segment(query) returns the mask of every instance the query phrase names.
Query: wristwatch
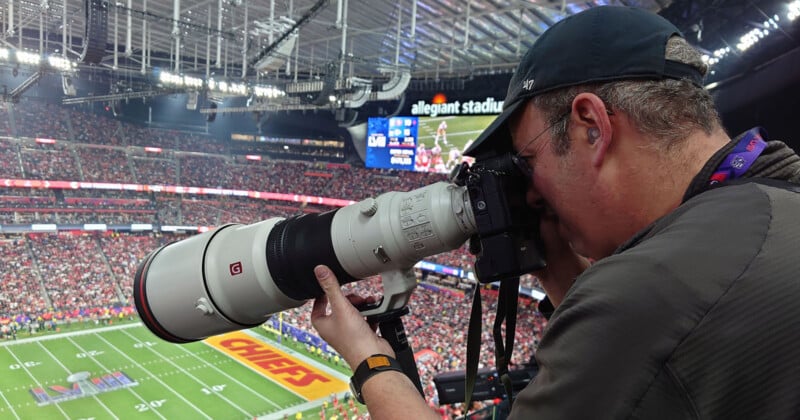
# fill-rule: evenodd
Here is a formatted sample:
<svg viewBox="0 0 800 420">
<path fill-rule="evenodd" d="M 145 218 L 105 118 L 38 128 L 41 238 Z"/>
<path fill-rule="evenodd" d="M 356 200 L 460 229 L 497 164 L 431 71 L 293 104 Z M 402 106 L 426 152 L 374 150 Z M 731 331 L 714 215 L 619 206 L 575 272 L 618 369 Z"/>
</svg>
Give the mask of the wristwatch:
<svg viewBox="0 0 800 420">
<path fill-rule="evenodd" d="M 371 377 L 381 372 L 390 371 L 397 371 L 403 373 L 400 363 L 395 359 L 387 355 L 381 354 L 375 354 L 370 356 L 358 365 L 350 381 L 350 389 L 356 399 L 359 403 L 364 404 L 364 400 L 361 391 L 363 384 Z"/>
</svg>

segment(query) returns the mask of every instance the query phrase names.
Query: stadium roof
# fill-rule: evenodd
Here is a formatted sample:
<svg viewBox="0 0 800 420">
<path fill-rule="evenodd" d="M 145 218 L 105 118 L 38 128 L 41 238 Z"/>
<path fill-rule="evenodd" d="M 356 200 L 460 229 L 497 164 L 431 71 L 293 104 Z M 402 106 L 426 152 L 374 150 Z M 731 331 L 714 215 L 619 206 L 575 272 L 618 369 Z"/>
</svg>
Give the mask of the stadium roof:
<svg viewBox="0 0 800 420">
<path fill-rule="evenodd" d="M 471 0 L 258 0 L 115 0 L 108 2 L 106 46 L 102 64 L 113 67 L 115 38 L 118 52 L 117 66 L 138 69 L 137 62 L 145 45 L 151 52 L 151 66 L 175 69 L 170 59 L 177 43 L 175 35 L 180 35 L 181 71 L 203 71 L 207 60 L 213 69 L 227 66 L 229 74 L 241 76 L 242 63 L 249 62 L 247 74 L 255 74 L 251 66 L 262 55 L 273 57 L 268 68 L 286 72 L 285 59 L 291 59 L 290 74 L 296 61 L 300 74 L 319 73 L 330 63 L 338 64 L 342 55 L 342 37 L 346 37 L 344 52 L 346 70 L 365 77 L 376 74 L 380 68 L 390 68 L 397 65 L 410 69 L 414 77 L 431 77 L 483 73 L 513 69 L 520 57 L 542 31 L 559 20 L 593 5 L 611 3 L 631 5 L 659 11 L 672 0 L 565 1 Z M 18 46 L 18 36 L 8 33 L 8 17 L 13 12 L 15 34 L 19 33 L 18 22 L 22 22 L 26 48 L 39 46 L 40 22 L 46 38 L 44 48 L 51 52 L 61 49 L 65 15 L 67 38 L 73 41 L 68 49 L 78 53 L 85 31 L 87 0 L 13 0 L 13 11 L 10 3 L 0 8 L 4 30 L 1 38 L 11 47 Z M 279 38 L 290 31 L 295 24 L 299 24 L 296 48 L 291 48 L 291 36 L 286 38 L 283 47 L 264 53 Z M 147 21 L 148 39 L 142 37 L 143 21 Z"/>
<path fill-rule="evenodd" d="M 210 92 L 209 77 L 239 79 L 244 75 L 248 84 L 286 87 L 296 81 L 314 81 L 339 93 L 347 108 L 358 108 L 370 91 L 359 86 L 389 86 L 393 80 L 400 89 L 382 91 L 384 98 L 402 93 L 401 75 L 426 82 L 511 72 L 524 52 L 546 28 L 565 17 L 591 7 L 609 4 L 641 7 L 662 14 L 680 28 L 690 42 L 705 52 L 713 70 L 707 79 L 710 88 L 728 89 L 732 98 L 723 113 L 739 106 L 743 98 L 756 99 L 748 89 L 755 85 L 765 93 L 785 91 L 798 83 L 795 68 L 800 59 L 800 26 L 795 19 L 800 15 L 800 0 L 398 0 L 6 0 L 0 3 L 0 70 L 26 64 L 4 59 L 3 50 L 23 50 L 43 56 L 61 56 L 66 48 L 70 60 L 81 61 L 78 77 L 90 79 L 100 71 L 111 75 L 110 94 L 136 98 L 165 92 L 156 83 L 160 71 L 200 76 Z M 300 86 L 295 82 L 291 94 L 316 93 L 314 106 L 327 106 L 328 91 L 318 86 Z M 108 27 L 86 26 L 88 10 L 104 9 Z M 94 41 L 95 62 L 89 66 L 82 49 Z M 12 91 L 18 80 L 8 86 L 13 96 L 37 80 L 34 76 Z M 35 71 L 37 67 L 29 65 L 18 72 Z M 747 92 L 732 89 L 738 82 Z M 371 100 L 380 91 L 373 87 Z"/>
</svg>

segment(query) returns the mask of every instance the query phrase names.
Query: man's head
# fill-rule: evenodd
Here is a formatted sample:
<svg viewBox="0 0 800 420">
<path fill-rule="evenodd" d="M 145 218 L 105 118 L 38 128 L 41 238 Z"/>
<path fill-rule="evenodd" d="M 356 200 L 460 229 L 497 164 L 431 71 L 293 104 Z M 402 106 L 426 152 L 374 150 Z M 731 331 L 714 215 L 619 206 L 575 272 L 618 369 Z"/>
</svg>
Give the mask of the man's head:
<svg viewBox="0 0 800 420">
<path fill-rule="evenodd" d="M 554 25 L 540 37 L 522 60 L 510 84 L 503 113 L 466 152 L 477 157 L 500 151 L 513 151 L 526 158 L 534 173 L 529 198 L 531 205 L 541 204 L 556 213 L 562 233 L 580 253 L 596 258 L 607 256 L 628 237 L 677 205 L 688 183 L 671 176 L 680 170 L 692 176 L 720 144 L 698 149 L 702 142 L 692 142 L 697 136 L 719 137 L 721 127 L 711 97 L 701 86 L 706 67 L 695 50 L 685 42 L 677 28 L 659 16 L 643 10 L 618 7 L 597 7 L 567 18 Z"/>
</svg>

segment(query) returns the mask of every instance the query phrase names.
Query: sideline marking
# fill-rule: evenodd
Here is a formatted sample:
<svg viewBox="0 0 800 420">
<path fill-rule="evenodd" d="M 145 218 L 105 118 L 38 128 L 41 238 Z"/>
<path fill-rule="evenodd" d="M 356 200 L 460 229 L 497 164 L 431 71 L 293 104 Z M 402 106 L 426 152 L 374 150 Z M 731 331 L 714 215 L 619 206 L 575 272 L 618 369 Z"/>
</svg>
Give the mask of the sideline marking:
<svg viewBox="0 0 800 420">
<path fill-rule="evenodd" d="M 100 332 L 117 330 L 138 327 L 144 325 L 140 322 L 127 324 L 87 329 L 84 330 L 60 333 L 54 333 L 42 336 L 25 338 L 20 338 L 16 340 L 4 342 L 0 343 L 0 347 L 14 346 L 14 345 L 48 340 L 59 339 L 61 338 L 92 334 Z"/>
</svg>

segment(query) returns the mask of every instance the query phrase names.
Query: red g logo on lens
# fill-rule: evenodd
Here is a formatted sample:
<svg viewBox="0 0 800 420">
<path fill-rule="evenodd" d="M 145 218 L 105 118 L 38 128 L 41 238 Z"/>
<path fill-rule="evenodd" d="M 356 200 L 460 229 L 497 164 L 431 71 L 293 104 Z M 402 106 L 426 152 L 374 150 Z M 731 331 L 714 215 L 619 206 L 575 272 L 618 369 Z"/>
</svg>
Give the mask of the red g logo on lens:
<svg viewBox="0 0 800 420">
<path fill-rule="evenodd" d="M 243 270 L 241 261 L 238 261 L 231 264 L 230 263 L 229 270 L 231 275 L 233 276 L 242 274 Z"/>
</svg>

